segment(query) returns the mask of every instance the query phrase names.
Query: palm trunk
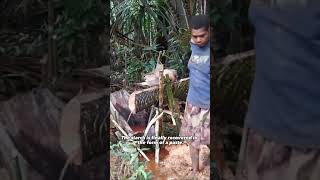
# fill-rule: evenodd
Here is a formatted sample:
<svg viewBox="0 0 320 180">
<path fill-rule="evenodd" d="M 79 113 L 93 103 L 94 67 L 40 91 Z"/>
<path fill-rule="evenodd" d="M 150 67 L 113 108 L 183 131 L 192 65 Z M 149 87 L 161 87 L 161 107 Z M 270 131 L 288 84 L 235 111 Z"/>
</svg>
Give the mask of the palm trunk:
<svg viewBox="0 0 320 180">
<path fill-rule="evenodd" d="M 131 94 L 129 98 L 129 109 L 134 113 L 138 112 L 151 106 L 156 104 L 159 100 L 159 88 L 160 87 L 157 86 L 139 91 L 136 91 Z M 175 86 L 174 95 L 175 99 L 176 98 L 184 101 L 186 98 L 188 89 L 189 79 L 190 78 L 188 78 L 180 80 Z M 164 95 L 165 102 L 166 104 L 167 95 Z"/>
</svg>

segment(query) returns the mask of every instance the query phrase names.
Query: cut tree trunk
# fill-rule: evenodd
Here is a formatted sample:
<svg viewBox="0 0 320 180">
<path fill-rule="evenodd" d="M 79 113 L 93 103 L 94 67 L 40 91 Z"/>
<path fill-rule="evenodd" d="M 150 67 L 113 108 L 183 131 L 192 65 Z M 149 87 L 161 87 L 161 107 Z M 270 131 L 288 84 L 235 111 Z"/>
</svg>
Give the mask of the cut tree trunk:
<svg viewBox="0 0 320 180">
<path fill-rule="evenodd" d="M 107 146 L 106 131 L 108 124 L 106 120 L 108 113 L 109 91 L 106 89 L 97 92 L 79 95 L 73 98 L 64 108 L 61 120 L 60 131 L 60 140 L 61 146 L 66 153 L 69 157 L 73 155 L 74 157 L 72 162 L 77 165 L 79 165 L 86 161 L 90 160 L 94 156 L 103 153 Z"/>
<path fill-rule="evenodd" d="M 16 135 L 11 137 L 17 149 L 34 169 L 40 173 L 48 180 L 55 180 L 59 179 L 59 176 L 63 168 L 67 158 L 63 151 L 60 148 L 60 151 L 55 151 L 40 144 L 33 138 L 22 131 L 19 131 Z M 67 168 L 64 178 L 64 180 L 68 180 L 79 179 L 79 175 L 75 168 L 72 165 Z"/>
<path fill-rule="evenodd" d="M 12 137 L 14 143 L 19 151 L 22 152 L 24 157 L 33 168 L 39 172 L 44 176 L 46 180 L 55 180 L 59 179 L 62 170 L 65 165 L 67 158 L 65 154 L 61 153 L 54 152 L 50 149 L 43 146 L 37 142 L 32 138 L 22 132 L 18 132 L 16 136 Z M 108 177 L 106 176 L 107 172 L 106 165 L 107 159 L 105 155 L 100 156 L 96 157 L 81 166 L 75 166 L 71 164 L 67 167 L 62 180 L 104 180 Z"/>
<path fill-rule="evenodd" d="M 159 95 L 159 88 L 155 86 L 156 87 L 153 87 L 139 91 L 136 91 L 131 94 L 129 98 L 129 108 L 132 113 L 136 113 L 148 107 L 150 107 L 158 102 L 159 98 L 158 93 Z"/>
<path fill-rule="evenodd" d="M 107 145 L 106 137 L 107 135 L 106 131 L 109 123 L 106 122 L 109 98 L 102 93 L 97 95 L 93 98 L 89 95 L 82 95 L 77 97 L 79 102 L 78 113 L 73 116 L 69 114 L 70 119 L 64 118 L 59 122 L 64 104 L 55 97 L 46 89 L 36 89 L 29 93 L 18 95 L 5 102 L 0 102 L 0 170 L 3 166 L 10 171 L 14 170 L 13 174 L 19 172 L 16 170 L 22 169 L 21 173 L 23 177 L 34 177 L 29 179 L 40 180 L 44 179 L 49 180 L 58 180 L 61 173 L 67 161 L 68 156 L 61 147 L 59 140 L 61 135 L 71 141 L 76 140 L 66 137 L 67 132 L 59 133 L 59 128 L 60 124 L 67 130 L 74 130 L 69 126 L 77 126 L 79 131 L 75 132 L 79 134 L 83 155 L 83 159 L 88 160 L 83 166 L 78 166 L 71 163 L 66 169 L 63 180 L 72 180 L 76 179 L 85 180 L 98 180 L 107 178 L 102 176 L 105 172 L 103 168 L 105 164 L 100 161 L 96 166 L 90 163 L 91 160 L 105 153 Z M 67 121 L 74 122 L 74 117 L 79 117 L 78 124 L 69 124 L 66 126 Z M 109 91 L 104 93 L 108 95 Z"/>
<path fill-rule="evenodd" d="M 22 131 L 33 139 L 37 141 L 44 146 L 53 149 L 59 149 L 59 144 L 58 140 L 59 136 L 59 129 L 60 117 L 62 109 L 64 105 L 61 101 L 52 94 L 49 90 L 45 89 L 36 89 L 29 93 L 21 94 L 16 96 L 7 101 L 0 103 L 0 123 L 2 123 L 8 131 L 11 136 L 15 136 L 18 132 Z"/>
<path fill-rule="evenodd" d="M 6 131 L 3 125 L 0 122 L 0 138 L 1 136 L 0 145 L 0 174 L 1 180 L 9 180 L 22 179 L 20 178 L 25 179 L 30 180 L 28 179 L 37 180 L 45 180 L 45 178 L 39 174 L 36 170 L 31 167 L 30 166 L 30 165 L 18 151 L 15 146 L 12 140 Z"/>
<path fill-rule="evenodd" d="M 133 92 L 130 96 L 129 99 L 129 108 L 132 113 L 136 113 L 144 109 L 151 107 L 152 105 L 156 105 L 159 100 L 159 86 L 155 86 L 150 88 L 138 91 Z M 174 97 L 180 100 L 186 101 L 185 100 L 187 96 L 187 95 L 189 83 L 189 78 L 184 78 L 186 79 L 182 79 L 176 83 L 175 84 Z"/>
<path fill-rule="evenodd" d="M 19 162 L 19 166 L 23 169 L 22 175 L 31 176 L 35 170 L 45 178 L 49 180 L 57 179 L 66 159 L 66 157 L 59 145 L 58 137 L 59 137 L 58 125 L 59 125 L 61 111 L 64 105 L 46 89 L 36 89 L 29 93 L 19 95 L 14 97 L 7 101 L 0 103 L 0 120 L 2 132 L 0 139 L 2 157 L 9 157 L 11 162 L 7 161 L 7 168 L 13 167 L 16 171 L 16 166 L 12 166 L 13 159 Z M 33 170 L 29 169 L 29 164 Z M 5 149 L 10 150 L 6 153 Z M 37 180 L 40 178 L 32 178 Z"/>
<path fill-rule="evenodd" d="M 132 114 L 129 108 L 128 103 L 129 93 L 125 90 L 119 90 L 121 91 L 117 91 L 110 94 L 110 116 L 129 134 L 129 136 L 133 135 L 134 133 L 130 126 L 129 127 L 129 123 L 131 124 L 145 126 L 147 122 L 148 116 L 146 111 L 142 111 L 138 113 L 134 114 Z"/>
</svg>

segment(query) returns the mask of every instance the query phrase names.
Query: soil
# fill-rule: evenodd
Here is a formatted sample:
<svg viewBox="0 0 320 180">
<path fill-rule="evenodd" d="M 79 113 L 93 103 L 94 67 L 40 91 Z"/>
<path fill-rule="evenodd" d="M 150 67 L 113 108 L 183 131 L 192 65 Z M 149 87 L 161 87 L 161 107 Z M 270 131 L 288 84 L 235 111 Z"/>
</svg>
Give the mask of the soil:
<svg viewBox="0 0 320 180">
<path fill-rule="evenodd" d="M 193 180 L 192 174 L 191 163 L 189 148 L 185 143 L 181 145 L 168 145 L 164 147 L 161 147 L 160 152 L 160 163 L 156 165 L 154 158 L 155 156 L 154 151 L 145 152 L 150 160 L 147 164 L 146 170 L 152 173 L 152 180 Z M 201 146 L 200 154 L 200 158 L 203 163 L 199 165 L 201 170 L 197 175 L 195 179 L 200 180 L 210 180 L 210 149 L 206 146 Z M 117 157 L 112 156 L 110 161 L 111 165 L 111 171 L 116 172 L 120 165 Z M 143 157 L 140 157 L 140 160 L 144 160 Z"/>
<path fill-rule="evenodd" d="M 194 179 L 192 175 L 191 160 L 189 150 L 189 146 L 186 144 L 182 144 L 180 145 L 172 145 L 160 146 L 160 164 L 155 163 L 155 153 L 154 149 L 144 152 L 150 160 L 147 164 L 146 171 L 152 172 L 152 180 L 187 180 L 191 179 L 204 180 L 210 180 L 210 152 L 209 148 L 205 145 L 201 145 L 200 150 L 200 167 L 200 171 Z M 111 171 L 115 175 L 120 165 L 119 160 L 115 157 L 111 156 L 110 165 L 111 163 Z M 137 137 L 137 134 L 143 134 L 145 127 L 140 125 L 131 126 L 131 127 Z M 138 158 L 142 161 L 146 160 L 141 156 Z M 113 178 L 117 179 L 116 177 Z"/>
<path fill-rule="evenodd" d="M 147 154 L 151 161 L 148 163 L 147 170 L 151 171 L 153 175 L 152 179 L 157 180 L 171 180 L 192 179 L 191 159 L 190 158 L 189 147 L 185 144 L 181 145 L 168 145 L 164 147 L 160 153 L 160 162 L 158 166 L 154 160 L 154 153 Z M 201 170 L 196 179 L 201 180 L 210 180 L 210 149 L 206 146 L 201 146 L 200 155 L 200 160 L 205 163 L 199 165 Z"/>
</svg>

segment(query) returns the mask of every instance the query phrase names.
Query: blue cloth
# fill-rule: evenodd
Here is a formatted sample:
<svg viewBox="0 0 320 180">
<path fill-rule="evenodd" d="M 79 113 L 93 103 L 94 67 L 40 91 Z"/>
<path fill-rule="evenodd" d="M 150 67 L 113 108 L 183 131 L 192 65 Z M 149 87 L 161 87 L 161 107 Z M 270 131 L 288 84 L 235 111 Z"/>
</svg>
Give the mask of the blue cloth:
<svg viewBox="0 0 320 180">
<path fill-rule="evenodd" d="M 200 47 L 190 42 L 192 53 L 188 63 L 190 81 L 189 85 L 189 89 L 187 99 L 188 102 L 194 106 L 195 106 L 206 109 L 210 108 L 210 41 L 206 46 L 202 47 Z"/>
<path fill-rule="evenodd" d="M 281 5 L 277 6 L 264 5 L 261 0 L 260 4 L 251 4 L 250 11 L 251 20 L 255 27 L 256 33 L 255 45 L 256 49 L 256 72 L 251 94 L 250 101 L 246 118 L 246 125 L 267 138 L 283 144 L 296 147 L 311 148 L 320 148 L 320 10 L 319 5 L 290 6 Z"/>
</svg>

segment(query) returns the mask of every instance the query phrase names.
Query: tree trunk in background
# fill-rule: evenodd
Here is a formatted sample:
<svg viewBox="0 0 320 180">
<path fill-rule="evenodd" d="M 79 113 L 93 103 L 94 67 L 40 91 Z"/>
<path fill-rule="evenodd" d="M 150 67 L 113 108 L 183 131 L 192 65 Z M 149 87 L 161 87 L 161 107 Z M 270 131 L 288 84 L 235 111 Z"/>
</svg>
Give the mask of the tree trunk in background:
<svg viewBox="0 0 320 180">
<path fill-rule="evenodd" d="M 180 28 L 188 28 L 189 26 L 189 18 L 187 14 L 186 8 L 184 7 L 186 7 L 183 1 L 184 0 L 170 0 L 169 4 L 170 4 L 172 8 L 173 7 L 175 12 L 173 13 L 177 16 L 178 20 L 178 23 Z"/>
<path fill-rule="evenodd" d="M 51 84 L 54 79 L 56 76 L 57 67 L 55 49 L 55 45 L 53 37 L 54 31 L 54 9 L 53 0 L 48 0 L 48 53 L 47 76 L 45 84 L 50 86 L 53 84 Z"/>
</svg>

